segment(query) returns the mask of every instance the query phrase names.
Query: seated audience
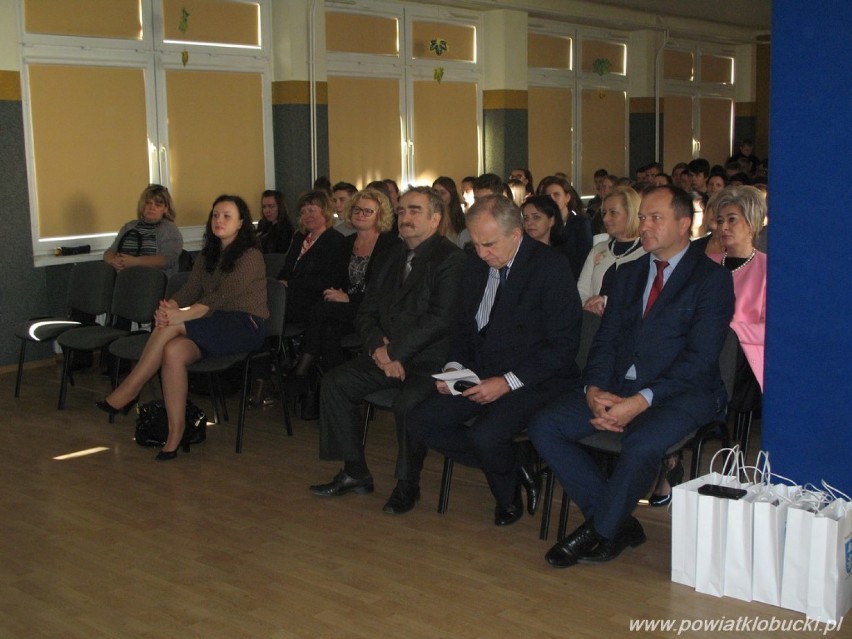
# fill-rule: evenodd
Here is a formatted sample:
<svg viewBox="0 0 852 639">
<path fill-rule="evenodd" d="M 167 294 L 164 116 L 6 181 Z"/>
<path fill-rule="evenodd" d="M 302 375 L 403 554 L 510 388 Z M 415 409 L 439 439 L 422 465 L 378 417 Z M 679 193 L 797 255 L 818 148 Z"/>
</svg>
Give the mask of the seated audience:
<svg viewBox="0 0 852 639">
<path fill-rule="evenodd" d="M 537 504 L 538 486 L 532 470 L 520 466 L 513 437 L 523 430 L 531 413 L 580 380 L 575 362 L 579 341 L 581 314 L 577 292 L 565 285 L 571 268 L 564 256 L 523 235 L 518 208 L 507 197 L 487 196 L 478 200 L 467 215 L 467 223 L 478 257 L 469 257 L 462 279 L 461 301 L 457 311 L 457 322 L 444 371 L 471 369 L 481 381 L 459 394 L 452 394 L 447 382 L 436 381 L 436 392 L 409 413 L 406 426 L 413 442 L 420 442 L 463 464 L 482 469 L 496 502 L 494 523 L 500 527 L 516 522 L 523 513 L 520 486 L 527 488 L 527 509 L 533 515 Z"/>
<path fill-rule="evenodd" d="M 304 323 L 308 320 L 311 308 L 322 299 L 325 290 L 332 287 L 341 288 L 347 284 L 341 276 L 345 269 L 344 264 L 348 259 L 344 246 L 344 236 L 332 228 L 333 218 L 330 197 L 322 190 L 312 190 L 301 195 L 296 204 L 299 212 L 298 230 L 293 237 L 284 266 L 278 277 L 287 287 L 286 320 L 292 323 Z"/>
<path fill-rule="evenodd" d="M 603 219 L 609 238 L 593 247 L 587 258 L 577 283 L 581 302 L 584 309 L 602 316 L 606 305 L 608 291 L 617 269 L 645 254 L 640 241 L 638 230 L 639 226 L 638 213 L 641 198 L 635 190 L 629 187 L 618 187 L 604 200 L 602 208 Z"/>
<path fill-rule="evenodd" d="M 398 389 L 393 408 L 399 447 L 395 475 L 398 482 L 382 510 L 394 515 L 410 510 L 419 498 L 419 477 L 426 451 L 425 446 L 413 446 L 406 433 L 405 422 L 408 410 L 430 394 L 435 385 L 431 376 L 446 360 L 465 253 L 443 235 L 446 220 L 443 203 L 435 191 L 428 187 L 412 187 L 401 198 L 397 213 L 399 234 L 403 241 L 386 252 L 369 285 L 355 320 L 356 327 L 365 349 L 361 355 L 338 366 L 325 375 L 321 389 L 319 430 L 321 459 L 343 461 L 343 468 L 329 483 L 310 486 L 311 492 L 318 496 L 334 497 L 350 493 L 373 493 L 374 485 L 365 457 L 362 442 L 360 406 L 365 396 L 381 389 Z"/>
<path fill-rule="evenodd" d="M 159 371 L 169 426 L 168 440 L 155 458 L 160 462 L 176 458 L 178 446 L 189 453 L 189 443 L 184 440 L 187 391 L 187 366 L 207 355 L 218 355 L 255 350 L 261 346 L 265 337 L 264 319 L 268 317 L 265 263 L 257 247 L 250 212 L 245 202 L 238 196 L 222 195 L 215 200 L 206 225 L 203 248 L 187 282 L 171 299 L 162 301 L 154 317 L 155 328 L 147 341 L 139 361 L 121 384 L 96 405 L 109 414 L 127 411 L 135 402 L 143 386 Z"/>
<path fill-rule="evenodd" d="M 455 183 L 450 177 L 444 176 L 440 176 L 433 183 L 432 188 L 437 192 L 445 206 L 448 219 L 448 231 L 447 238 L 457 243 L 460 235 L 465 229 L 465 217 L 458 191 Z"/>
<path fill-rule="evenodd" d="M 334 228 L 343 235 L 347 236 L 355 233 L 355 229 L 349 222 L 344 219 L 344 213 L 350 202 L 351 197 L 359 190 L 353 185 L 346 182 L 338 182 L 332 188 L 332 202 L 335 219 Z"/>
<path fill-rule="evenodd" d="M 344 219 L 352 224 L 357 232 L 344 240 L 343 249 L 349 260 L 341 264 L 347 270 L 337 278 L 348 283 L 345 288 L 330 287 L 324 290 L 323 299 L 313 306 L 302 343 L 300 357 L 293 373 L 298 377 L 306 377 L 312 366 L 317 363 L 324 372 L 342 363 L 344 358 L 340 339 L 354 331 L 353 322 L 364 296 L 366 287 L 376 267 L 376 258 L 389 248 L 400 242 L 399 238 L 388 232 L 392 224 L 393 214 L 386 196 L 374 189 L 366 189 L 354 195 L 344 212 Z"/>
<path fill-rule="evenodd" d="M 579 562 L 598 563 L 613 560 L 626 548 L 640 545 L 647 539 L 640 523 L 631 513 L 655 479 L 665 451 L 705 424 L 725 416 L 726 394 L 719 371 L 718 360 L 734 309 L 734 292 L 731 274 L 708 258 L 701 248 L 689 242 L 692 210 L 690 196 L 679 188 L 663 185 L 644 195 L 639 212 L 641 245 L 650 255 L 622 266 L 615 280 L 583 374 L 583 384 L 568 391 L 532 418 L 529 429 L 530 438 L 586 521 L 548 551 L 544 559 L 554 567 L 569 567 Z M 577 442 L 600 431 L 621 433 L 622 450 L 610 476 L 605 475 L 590 453 Z"/>
<path fill-rule="evenodd" d="M 282 193 L 276 190 L 267 190 L 262 193 L 261 204 L 262 218 L 258 222 L 256 232 L 260 248 L 263 253 L 286 253 L 289 248 L 294 231 L 288 215 L 286 204 Z"/>
<path fill-rule="evenodd" d="M 153 183 L 145 188 L 139 198 L 137 205 L 137 219 L 131 221 L 122 226 L 110 248 L 105 251 L 103 259 L 117 271 L 134 266 L 143 266 L 161 269 L 169 276 L 178 271 L 180 255 L 183 247 L 183 239 L 180 231 L 174 222 L 176 214 L 171 196 L 167 188 Z"/>
</svg>

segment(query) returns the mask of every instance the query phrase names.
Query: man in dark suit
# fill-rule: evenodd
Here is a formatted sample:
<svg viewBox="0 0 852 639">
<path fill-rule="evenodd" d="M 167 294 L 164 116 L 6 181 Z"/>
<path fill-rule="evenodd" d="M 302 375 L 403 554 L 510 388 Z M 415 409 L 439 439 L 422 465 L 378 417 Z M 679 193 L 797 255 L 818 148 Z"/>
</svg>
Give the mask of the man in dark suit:
<svg viewBox="0 0 852 639">
<path fill-rule="evenodd" d="M 367 352 L 331 371 L 323 378 L 320 405 L 320 455 L 323 460 L 344 460 L 344 467 L 330 483 L 311 486 L 310 491 L 321 496 L 339 496 L 350 492 L 368 493 L 374 490 L 373 480 L 366 463 L 361 442 L 360 404 L 366 395 L 387 388 L 399 388 L 394 408 L 399 446 L 396 468 L 397 485 L 384 508 L 385 512 L 396 514 L 410 510 L 419 497 L 419 475 L 427 449 L 410 445 L 405 428 L 405 414 L 431 392 L 433 385 L 432 375 L 445 361 L 465 255 L 455 244 L 444 237 L 447 221 L 442 201 L 435 191 L 427 187 L 413 187 L 401 197 L 397 215 L 402 243 L 386 250 L 366 292 L 354 322 Z"/>
<path fill-rule="evenodd" d="M 437 392 L 412 411 L 408 420 L 408 431 L 414 441 L 420 441 L 465 465 L 482 468 L 496 500 L 495 525 L 506 525 L 518 520 L 523 512 L 519 487 L 519 464 L 512 437 L 526 428 L 527 417 L 566 388 L 580 381 L 575 361 L 579 342 L 581 311 L 579 297 L 567 259 L 557 251 L 524 235 L 520 211 L 508 197 L 490 195 L 477 200 L 465 218 L 478 257 L 469 256 L 462 283 L 462 296 L 454 338 L 445 370 L 470 368 L 481 379 L 480 383 L 454 396 L 445 382 L 437 381 Z M 523 475 L 528 491 L 528 510 L 534 511 L 536 495 L 528 472 Z"/>
<path fill-rule="evenodd" d="M 566 567 L 579 562 L 606 562 L 626 548 L 645 542 L 644 530 L 630 512 L 656 478 L 664 451 L 700 427 L 724 414 L 727 399 L 717 363 L 733 312 L 734 297 L 731 273 L 708 259 L 700 248 L 689 243 L 692 209 L 690 197 L 678 187 L 660 186 L 646 193 L 640 207 L 640 235 L 643 247 L 651 255 L 620 267 L 584 371 L 585 388 L 568 393 L 538 413 L 530 423 L 530 439 L 585 516 L 585 523 L 550 549 L 545 558 L 554 567 Z M 609 480 L 577 441 L 600 430 L 622 433 L 622 453 Z"/>
</svg>

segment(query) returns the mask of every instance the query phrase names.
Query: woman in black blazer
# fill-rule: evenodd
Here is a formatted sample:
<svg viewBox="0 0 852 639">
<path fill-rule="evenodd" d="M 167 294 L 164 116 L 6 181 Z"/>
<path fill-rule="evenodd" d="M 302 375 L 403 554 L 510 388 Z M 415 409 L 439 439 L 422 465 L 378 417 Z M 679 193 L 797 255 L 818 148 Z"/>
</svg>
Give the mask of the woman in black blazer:
<svg viewBox="0 0 852 639">
<path fill-rule="evenodd" d="M 306 323 L 313 305 L 322 300 L 324 291 L 331 287 L 342 287 L 346 282 L 341 276 L 347 259 L 344 236 L 333 228 L 333 212 L 331 200 L 325 191 L 313 190 L 300 195 L 297 204 L 299 215 L 299 229 L 295 234 L 289 248 L 284 266 L 278 277 L 287 288 L 286 321 L 292 323 Z"/>
<path fill-rule="evenodd" d="M 375 268 L 376 261 L 386 249 L 400 242 L 399 236 L 388 231 L 393 224 L 393 215 L 388 198 L 378 190 L 369 188 L 359 192 L 353 196 L 344 211 L 344 219 L 356 229 L 356 233 L 345 238 L 342 251 L 345 259 L 336 263 L 341 270 L 335 278 L 345 283 L 341 286 L 331 286 L 324 290 L 322 300 L 313 305 L 303 342 L 301 355 L 295 370 L 296 377 L 308 375 L 313 364 L 319 363 L 324 371 L 341 363 L 344 358 L 340 339 L 354 331 L 353 322 L 364 296 L 365 289 Z"/>
</svg>

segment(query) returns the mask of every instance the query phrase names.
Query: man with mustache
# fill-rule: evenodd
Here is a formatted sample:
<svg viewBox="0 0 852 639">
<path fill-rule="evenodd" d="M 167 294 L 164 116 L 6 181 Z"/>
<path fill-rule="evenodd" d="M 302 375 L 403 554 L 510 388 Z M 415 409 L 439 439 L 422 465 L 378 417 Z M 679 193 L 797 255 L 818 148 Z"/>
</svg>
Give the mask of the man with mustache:
<svg viewBox="0 0 852 639">
<path fill-rule="evenodd" d="M 429 395 L 435 386 L 431 375 L 443 365 L 447 354 L 465 254 L 444 235 L 448 222 L 441 198 L 431 187 L 412 187 L 401 197 L 397 212 L 399 234 L 404 243 L 383 253 L 354 323 L 367 352 L 327 373 L 322 382 L 320 409 L 320 457 L 325 460 L 342 460 L 345 465 L 330 483 L 311 486 L 310 491 L 319 496 L 339 496 L 348 493 L 372 493 L 374 486 L 361 443 L 360 405 L 366 395 L 379 390 L 393 388 L 399 389 L 393 408 L 399 445 L 395 476 L 399 482 L 384 507 L 384 513 L 399 514 L 411 510 L 419 498 L 419 474 L 427 449 L 422 445 L 412 446 L 405 429 L 405 417 L 408 410 Z"/>
</svg>

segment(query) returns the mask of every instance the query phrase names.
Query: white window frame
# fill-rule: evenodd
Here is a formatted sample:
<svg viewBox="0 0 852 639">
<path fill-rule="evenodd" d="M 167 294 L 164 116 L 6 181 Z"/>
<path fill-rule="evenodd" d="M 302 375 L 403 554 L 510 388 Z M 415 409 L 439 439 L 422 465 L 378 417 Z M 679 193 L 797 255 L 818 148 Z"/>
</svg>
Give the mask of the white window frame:
<svg viewBox="0 0 852 639">
<path fill-rule="evenodd" d="M 265 182 L 273 185 L 275 172 L 272 126 L 271 77 L 270 0 L 230 0 L 234 2 L 259 5 L 261 46 L 242 46 L 173 42 L 164 41 L 162 0 L 141 0 L 143 38 L 138 40 L 26 33 L 24 26 L 24 0 L 18 0 L 18 24 L 25 151 L 27 166 L 33 255 L 35 266 L 57 265 L 62 263 L 100 259 L 102 254 L 112 243 L 117 232 L 53 237 L 39 235 L 39 209 L 36 184 L 33 129 L 28 70 L 31 64 L 140 68 L 144 70 L 148 138 L 149 183 L 169 184 L 166 70 L 184 69 L 180 52 L 188 50 L 191 70 L 236 72 L 260 74 L 264 150 Z M 205 225 L 180 226 L 186 250 L 200 250 Z M 64 242 L 85 243 L 91 246 L 92 253 L 80 256 L 58 257 L 53 254 L 54 248 Z"/>
</svg>

